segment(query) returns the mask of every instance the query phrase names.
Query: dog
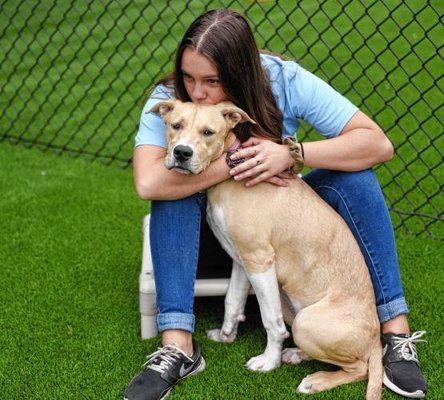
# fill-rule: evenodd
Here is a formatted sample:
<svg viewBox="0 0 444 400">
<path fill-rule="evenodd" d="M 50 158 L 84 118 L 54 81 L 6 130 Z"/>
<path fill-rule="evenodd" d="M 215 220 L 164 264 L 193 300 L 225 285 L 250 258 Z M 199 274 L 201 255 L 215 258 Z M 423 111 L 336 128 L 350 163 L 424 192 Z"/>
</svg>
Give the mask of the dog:
<svg viewBox="0 0 444 400">
<path fill-rule="evenodd" d="M 225 313 L 222 328 L 208 331 L 208 337 L 215 341 L 230 343 L 236 339 L 239 322 L 244 320 L 244 308 L 251 284 L 258 300 L 262 321 L 267 333 L 267 344 L 264 353 L 249 360 L 246 365 L 251 370 L 266 372 L 278 367 L 283 363 L 296 364 L 304 360 L 314 359 L 340 366 L 338 371 L 322 371 L 306 376 L 297 388 L 298 392 L 310 394 L 355 381 L 368 379 L 366 399 L 381 399 L 383 369 L 379 322 L 377 315 L 374 294 L 367 267 L 357 243 L 342 218 L 328 205 L 299 177 L 294 177 L 288 187 L 279 187 L 265 182 L 249 188 L 231 178 L 207 189 L 207 220 L 216 237 L 233 260 L 233 270 L 225 300 Z M 244 111 L 229 102 L 212 105 L 185 103 L 173 99 L 157 103 L 150 111 L 161 116 L 166 124 L 167 148 L 165 167 L 187 174 L 200 174 L 213 161 L 229 150 L 236 141 L 233 129 L 239 123 L 256 123 Z M 297 348 L 282 350 L 284 340 L 289 336 L 285 323 L 291 327 L 292 336 Z"/>
</svg>

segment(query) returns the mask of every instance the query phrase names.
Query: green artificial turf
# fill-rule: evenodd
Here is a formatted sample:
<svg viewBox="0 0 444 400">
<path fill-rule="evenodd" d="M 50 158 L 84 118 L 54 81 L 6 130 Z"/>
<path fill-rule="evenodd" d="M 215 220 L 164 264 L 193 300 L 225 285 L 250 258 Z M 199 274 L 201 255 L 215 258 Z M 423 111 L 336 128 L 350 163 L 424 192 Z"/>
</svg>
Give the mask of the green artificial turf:
<svg viewBox="0 0 444 400">
<path fill-rule="evenodd" d="M 141 342 L 138 305 L 138 276 L 140 267 L 142 239 L 142 218 L 149 208 L 148 204 L 137 199 L 133 186 L 131 171 L 28 149 L 3 142 L 0 146 L 0 233 L 0 385 L 3 399 L 121 399 L 126 384 L 140 369 L 146 355 L 157 349 L 159 338 Z M 174 389 L 171 399 L 290 399 L 307 397 L 295 393 L 295 388 L 305 375 L 321 368 L 332 368 L 317 362 L 308 362 L 295 367 L 284 366 L 268 374 L 252 373 L 244 367 L 246 360 L 264 350 L 265 338 L 254 297 L 250 299 L 247 311 L 247 321 L 242 324 L 238 340 L 233 345 L 215 344 L 205 338 L 205 330 L 219 326 L 223 316 L 223 298 L 199 299 L 196 303 L 197 327 L 196 339 L 201 343 L 208 366 L 205 372 L 182 383 Z M 442 243 L 424 236 L 418 237 L 397 234 L 399 253 L 406 295 L 412 310 L 409 318 L 412 328 L 427 330 L 428 343 L 419 345 L 420 359 L 429 384 L 429 399 L 444 399 L 442 360 L 444 356 L 444 341 L 442 333 L 444 272 L 442 266 Z M 310 397 L 314 399 L 363 399 L 366 383 L 361 381 Z M 400 398 L 384 389 L 384 399 Z"/>
</svg>

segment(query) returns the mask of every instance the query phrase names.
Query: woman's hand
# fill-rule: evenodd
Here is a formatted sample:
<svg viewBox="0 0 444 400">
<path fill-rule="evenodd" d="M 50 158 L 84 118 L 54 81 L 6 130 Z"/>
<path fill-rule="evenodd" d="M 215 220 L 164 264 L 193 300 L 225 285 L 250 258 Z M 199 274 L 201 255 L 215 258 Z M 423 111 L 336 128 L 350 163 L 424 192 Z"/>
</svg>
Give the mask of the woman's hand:
<svg viewBox="0 0 444 400">
<path fill-rule="evenodd" d="M 377 164 L 390 160 L 393 156 L 393 145 L 378 125 L 362 112 L 358 111 L 347 123 L 339 135 L 327 140 L 304 142 L 304 165 L 309 168 L 317 168 L 341 171 L 358 171 L 372 167 Z M 280 145 L 267 140 L 256 138 L 251 138 L 242 145 L 242 149 L 232 156 L 236 159 L 244 158 L 245 162 L 230 170 L 230 174 L 237 180 L 248 179 L 246 186 L 251 186 L 264 181 L 287 187 L 289 175 L 284 173 L 294 162 L 286 145 Z"/>
<path fill-rule="evenodd" d="M 294 161 L 290 153 L 288 146 L 275 143 L 269 140 L 255 138 L 251 138 L 243 143 L 241 148 L 230 157 L 234 160 L 243 158 L 245 161 L 229 171 L 235 180 L 240 181 L 247 179 L 246 186 L 250 187 L 262 182 L 266 182 L 274 184 L 278 186 L 289 186 L 288 180 L 295 177 L 287 170 L 293 165 Z"/>
</svg>

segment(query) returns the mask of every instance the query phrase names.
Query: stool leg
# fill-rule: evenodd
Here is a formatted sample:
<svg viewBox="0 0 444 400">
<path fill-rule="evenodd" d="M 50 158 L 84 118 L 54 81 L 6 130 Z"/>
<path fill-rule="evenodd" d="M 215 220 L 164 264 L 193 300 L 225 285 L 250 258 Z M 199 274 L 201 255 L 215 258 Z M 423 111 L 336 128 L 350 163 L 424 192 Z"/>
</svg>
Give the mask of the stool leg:
<svg viewBox="0 0 444 400">
<path fill-rule="evenodd" d="M 150 216 L 149 214 L 144 218 L 143 225 L 143 242 L 142 265 L 141 272 L 139 276 L 139 305 L 141 316 L 141 339 L 147 339 L 156 336 L 158 332 L 157 327 L 157 310 L 154 278 L 151 257 L 151 252 L 149 235 L 150 223 Z"/>
</svg>

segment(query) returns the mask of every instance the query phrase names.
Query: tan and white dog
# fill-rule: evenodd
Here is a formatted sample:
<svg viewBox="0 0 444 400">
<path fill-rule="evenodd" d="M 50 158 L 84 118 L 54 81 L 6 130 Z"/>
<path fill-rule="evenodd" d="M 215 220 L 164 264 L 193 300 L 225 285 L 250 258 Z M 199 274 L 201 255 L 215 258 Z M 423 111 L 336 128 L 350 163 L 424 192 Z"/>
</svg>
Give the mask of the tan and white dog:
<svg viewBox="0 0 444 400">
<path fill-rule="evenodd" d="M 207 219 L 218 240 L 233 259 L 233 271 L 225 301 L 225 314 L 222 327 L 208 332 L 209 338 L 221 342 L 231 342 L 235 339 L 239 322 L 243 320 L 244 308 L 251 284 L 257 297 L 264 326 L 267 332 L 267 345 L 264 353 L 249 360 L 246 366 L 251 370 L 268 371 L 278 367 L 283 362 L 294 364 L 311 358 L 340 366 L 340 370 L 329 372 L 322 371 L 306 376 L 296 389 L 303 393 L 315 393 L 343 384 L 368 378 L 367 399 L 380 399 L 382 386 L 382 357 L 379 322 L 377 316 L 374 295 L 368 271 L 357 243 L 343 220 L 303 180 L 296 178 L 289 187 L 277 187 L 266 182 L 247 189 L 243 184 L 230 179 L 208 189 Z M 200 105 L 170 100 L 158 103 L 151 111 L 162 115 L 167 127 L 167 155 L 165 161 L 166 167 L 184 173 L 199 174 L 213 161 L 229 149 L 236 139 L 232 130 L 237 123 L 254 123 L 246 113 L 229 102 L 212 105 Z M 289 336 L 284 321 L 291 327 L 294 341 L 299 348 L 282 350 L 283 340 Z"/>
</svg>

